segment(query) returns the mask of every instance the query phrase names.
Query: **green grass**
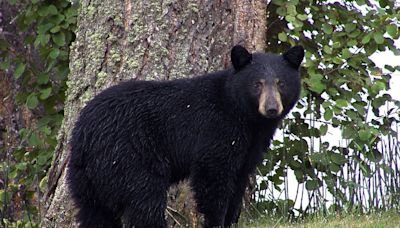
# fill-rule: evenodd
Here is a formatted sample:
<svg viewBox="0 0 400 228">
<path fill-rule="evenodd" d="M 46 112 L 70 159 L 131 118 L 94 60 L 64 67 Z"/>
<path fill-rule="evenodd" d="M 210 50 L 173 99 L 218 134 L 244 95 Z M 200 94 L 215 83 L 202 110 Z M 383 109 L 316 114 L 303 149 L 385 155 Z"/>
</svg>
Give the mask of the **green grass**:
<svg viewBox="0 0 400 228">
<path fill-rule="evenodd" d="M 302 227 L 307 228 L 335 228 L 339 227 L 354 228 L 393 228 L 400 227 L 400 213 L 390 212 L 380 214 L 358 215 L 343 215 L 331 216 L 327 217 L 317 216 L 293 223 L 285 222 L 281 219 L 269 219 L 265 218 L 260 220 L 245 224 L 240 225 L 237 227 L 244 228 L 260 228 L 269 227 L 284 228 L 282 227 L 298 228 Z"/>
</svg>

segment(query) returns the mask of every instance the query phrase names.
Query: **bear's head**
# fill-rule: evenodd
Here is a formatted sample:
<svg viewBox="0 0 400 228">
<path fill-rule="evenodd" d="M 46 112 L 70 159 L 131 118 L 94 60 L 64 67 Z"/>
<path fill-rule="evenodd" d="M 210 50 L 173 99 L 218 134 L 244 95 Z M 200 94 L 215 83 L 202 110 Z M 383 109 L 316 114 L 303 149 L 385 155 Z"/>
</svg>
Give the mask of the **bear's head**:
<svg viewBox="0 0 400 228">
<path fill-rule="evenodd" d="M 291 110 L 296 103 L 299 97 L 301 88 L 301 81 L 299 72 L 299 68 L 304 56 L 304 49 L 300 46 L 293 47 L 281 55 L 277 55 L 268 53 L 249 53 L 244 47 L 237 45 L 231 49 L 231 59 L 234 70 L 230 83 L 231 91 L 235 97 L 234 99 L 239 99 L 240 105 L 246 109 L 246 112 L 262 118 L 273 119 L 281 119 Z"/>
</svg>

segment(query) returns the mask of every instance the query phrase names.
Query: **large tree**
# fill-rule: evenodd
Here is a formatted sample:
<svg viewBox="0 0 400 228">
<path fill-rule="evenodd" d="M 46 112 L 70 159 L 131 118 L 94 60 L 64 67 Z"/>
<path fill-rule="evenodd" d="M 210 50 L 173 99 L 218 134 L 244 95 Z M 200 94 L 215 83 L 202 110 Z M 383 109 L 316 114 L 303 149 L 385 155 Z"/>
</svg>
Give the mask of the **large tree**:
<svg viewBox="0 0 400 228">
<path fill-rule="evenodd" d="M 43 227 L 68 227 L 75 226 L 73 218 L 74 210 L 65 181 L 66 166 L 69 155 L 69 141 L 70 133 L 79 112 L 86 102 L 102 90 L 121 81 L 130 79 L 141 80 L 167 80 L 198 75 L 211 71 L 223 69 L 229 66 L 229 50 L 235 44 L 239 43 L 252 50 L 263 50 L 265 46 L 265 34 L 266 28 L 265 1 L 261 0 L 249 1 L 187 1 L 183 0 L 171 1 L 119 0 L 121 1 L 83 0 L 79 12 L 76 39 L 71 48 L 70 63 L 71 72 L 69 76 L 64 120 L 58 135 L 58 144 L 55 151 L 53 163 L 48 175 L 48 187 L 45 202 L 45 213 L 42 222 Z M 170 193 L 172 200 L 167 214 L 170 215 L 170 224 L 187 222 L 194 226 L 198 223 L 198 217 L 195 212 L 195 206 L 191 200 L 188 188 L 183 185 Z M 181 211 L 190 217 L 189 221 L 182 221 L 177 218 Z"/>
</svg>

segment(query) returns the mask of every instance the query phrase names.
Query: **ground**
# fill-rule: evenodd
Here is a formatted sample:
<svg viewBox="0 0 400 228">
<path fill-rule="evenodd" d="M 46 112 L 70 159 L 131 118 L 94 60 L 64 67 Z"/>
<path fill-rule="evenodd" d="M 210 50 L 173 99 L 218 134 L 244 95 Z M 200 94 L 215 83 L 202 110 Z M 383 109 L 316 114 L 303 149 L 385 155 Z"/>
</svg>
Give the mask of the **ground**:
<svg viewBox="0 0 400 228">
<path fill-rule="evenodd" d="M 249 223 L 243 223 L 236 227 L 245 228 L 257 228 L 272 227 L 281 228 L 285 227 L 292 228 L 322 228 L 342 228 L 393 228 L 400 227 L 400 219 L 399 212 L 386 212 L 384 213 L 380 213 L 364 215 L 356 215 L 352 214 L 347 216 L 340 215 L 320 216 L 319 215 L 314 217 L 292 223 L 288 222 L 284 222 L 284 219 L 274 218 L 265 218 Z"/>
</svg>

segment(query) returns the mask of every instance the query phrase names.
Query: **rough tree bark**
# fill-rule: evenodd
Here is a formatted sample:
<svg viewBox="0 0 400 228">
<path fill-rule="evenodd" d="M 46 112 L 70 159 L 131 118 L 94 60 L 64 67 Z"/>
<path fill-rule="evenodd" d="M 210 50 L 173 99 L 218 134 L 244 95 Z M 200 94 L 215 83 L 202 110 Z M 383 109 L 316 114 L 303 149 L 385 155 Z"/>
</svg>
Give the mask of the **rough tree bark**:
<svg viewBox="0 0 400 228">
<path fill-rule="evenodd" d="M 64 120 L 58 136 L 58 145 L 55 151 L 53 163 L 48 175 L 48 190 L 44 208 L 46 212 L 42 221 L 42 227 L 75 227 L 73 216 L 74 211 L 65 182 L 65 168 L 68 160 L 69 150 L 68 142 L 70 133 L 79 111 L 92 97 L 105 88 L 124 80 L 130 79 L 151 80 L 166 80 L 200 74 L 229 67 L 229 50 L 234 44 L 241 43 L 251 50 L 264 50 L 266 19 L 265 12 L 265 0 L 220 0 L 216 1 L 174 0 L 163 1 L 153 0 L 119 0 L 115 1 L 93 0 L 82 0 L 78 20 L 77 38 L 71 49 L 70 70 Z M 168 214 L 174 217 L 174 213 L 187 210 L 191 217 L 189 222 L 192 227 L 196 226 L 197 218 L 188 188 L 183 187 L 170 193 L 172 200 Z"/>
</svg>

